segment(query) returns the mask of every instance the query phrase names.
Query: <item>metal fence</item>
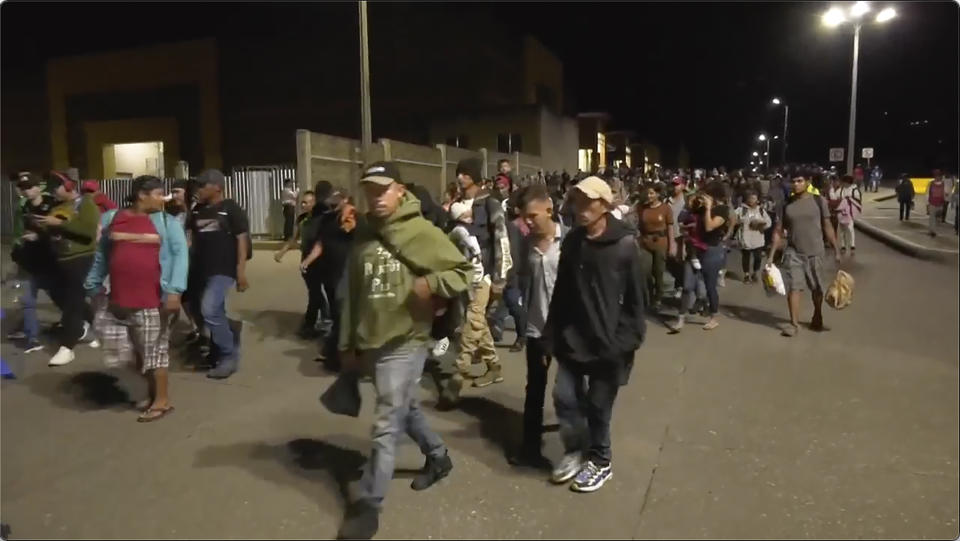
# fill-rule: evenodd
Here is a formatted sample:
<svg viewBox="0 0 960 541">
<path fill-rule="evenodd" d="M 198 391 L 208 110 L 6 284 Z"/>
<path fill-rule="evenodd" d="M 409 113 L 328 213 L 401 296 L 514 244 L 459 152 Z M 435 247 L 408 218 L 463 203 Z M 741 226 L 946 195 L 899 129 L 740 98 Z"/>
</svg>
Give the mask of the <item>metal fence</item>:
<svg viewBox="0 0 960 541">
<path fill-rule="evenodd" d="M 275 166 L 245 166 L 233 168 L 230 175 L 225 177 L 225 197 L 234 199 L 247 212 L 251 236 L 263 238 L 281 238 L 283 230 L 283 218 L 280 197 L 284 182 L 288 180 L 295 180 L 296 170 L 293 165 L 277 165 Z M 6 236 L 12 234 L 14 226 L 15 207 L 18 199 L 14 182 L 3 182 L 0 191 L 0 212 L 2 212 L 2 234 Z M 99 180 L 100 190 L 114 201 L 122 205 L 129 195 L 131 178 L 115 178 Z M 164 189 L 169 193 L 176 178 L 164 178 Z"/>
</svg>

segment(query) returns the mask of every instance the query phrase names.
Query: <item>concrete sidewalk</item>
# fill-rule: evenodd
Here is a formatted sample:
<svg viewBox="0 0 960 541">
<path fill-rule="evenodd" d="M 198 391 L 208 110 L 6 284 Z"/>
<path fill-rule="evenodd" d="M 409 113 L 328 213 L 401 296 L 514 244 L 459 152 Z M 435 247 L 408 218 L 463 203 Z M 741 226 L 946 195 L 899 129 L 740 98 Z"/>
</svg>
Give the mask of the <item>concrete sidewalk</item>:
<svg viewBox="0 0 960 541">
<path fill-rule="evenodd" d="M 930 237 L 928 229 L 928 217 L 926 213 L 925 195 L 918 195 L 909 221 L 899 221 L 899 207 L 894 190 L 889 188 L 881 188 L 877 193 L 865 192 L 863 200 L 863 213 L 856 223 L 857 229 L 870 236 L 898 250 L 920 258 L 955 260 L 960 252 L 960 243 L 952 225 L 953 213 L 948 213 L 949 224 L 938 224 L 935 237 Z"/>
</svg>

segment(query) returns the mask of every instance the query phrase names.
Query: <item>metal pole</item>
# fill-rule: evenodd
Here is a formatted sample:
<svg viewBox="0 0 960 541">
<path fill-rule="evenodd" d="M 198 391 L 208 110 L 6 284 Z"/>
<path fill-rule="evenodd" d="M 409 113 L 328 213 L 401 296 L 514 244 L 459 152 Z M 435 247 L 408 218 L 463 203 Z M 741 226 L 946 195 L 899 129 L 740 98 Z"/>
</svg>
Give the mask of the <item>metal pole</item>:
<svg viewBox="0 0 960 541">
<path fill-rule="evenodd" d="M 787 145 L 788 127 L 789 105 L 785 105 L 784 126 L 783 133 L 782 156 L 782 164 L 785 168 L 787 161 Z"/>
<path fill-rule="evenodd" d="M 372 142 L 372 130 L 370 96 L 369 57 L 367 23 L 367 2 L 364 0 L 359 2 L 360 38 L 361 73 L 361 127 L 362 161 L 366 164 Z"/>
<path fill-rule="evenodd" d="M 852 175 L 853 171 L 855 144 L 856 106 L 857 98 L 858 63 L 859 57 L 859 46 L 861 25 L 857 24 L 855 28 L 853 51 L 852 79 L 851 90 L 850 111 L 848 133 L 848 153 L 846 163 L 847 174 Z"/>
</svg>

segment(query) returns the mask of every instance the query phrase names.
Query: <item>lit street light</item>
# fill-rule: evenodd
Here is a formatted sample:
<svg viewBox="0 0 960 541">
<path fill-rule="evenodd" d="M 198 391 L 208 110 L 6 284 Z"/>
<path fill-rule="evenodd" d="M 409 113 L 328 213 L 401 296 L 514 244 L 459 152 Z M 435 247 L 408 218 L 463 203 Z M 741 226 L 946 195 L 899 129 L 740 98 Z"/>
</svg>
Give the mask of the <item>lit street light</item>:
<svg viewBox="0 0 960 541">
<path fill-rule="evenodd" d="M 846 165 L 848 174 L 852 174 L 854 161 L 855 141 L 856 109 L 860 35 L 862 24 L 862 17 L 872 10 L 868 2 L 859 1 L 852 5 L 847 12 L 838 7 L 831 8 L 822 15 L 822 21 L 825 26 L 833 28 L 848 21 L 853 22 L 854 26 L 853 59 L 848 134 L 848 147 Z M 880 11 L 876 17 L 875 22 L 881 24 L 893 19 L 896 15 L 896 11 L 890 6 Z"/>
<path fill-rule="evenodd" d="M 788 104 L 784 104 L 780 98 L 774 97 L 771 101 L 772 105 L 778 106 L 782 104 L 784 105 L 784 121 L 783 134 L 782 157 L 782 165 L 785 166 L 787 159 L 787 150 L 788 142 L 787 138 L 788 130 L 789 106 Z M 775 136 L 774 139 L 778 139 L 779 136 Z"/>
<path fill-rule="evenodd" d="M 751 154 L 755 157 L 759 156 L 759 153 L 756 151 L 755 151 Z"/>
<path fill-rule="evenodd" d="M 762 156 L 768 156 L 770 147 L 770 138 L 767 137 L 766 134 L 761 133 L 757 138 L 757 140 L 766 144 L 765 151 Z M 770 164 L 769 159 L 766 159 L 767 164 L 768 168 Z M 763 164 L 763 160 L 761 160 L 760 163 L 761 167 Z"/>
</svg>

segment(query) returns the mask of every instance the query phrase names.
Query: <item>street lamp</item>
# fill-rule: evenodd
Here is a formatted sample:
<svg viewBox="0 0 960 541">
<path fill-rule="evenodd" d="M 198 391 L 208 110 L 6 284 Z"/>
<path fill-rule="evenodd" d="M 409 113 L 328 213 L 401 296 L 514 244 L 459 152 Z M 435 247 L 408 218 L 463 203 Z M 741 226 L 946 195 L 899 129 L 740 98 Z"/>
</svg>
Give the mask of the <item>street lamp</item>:
<svg viewBox="0 0 960 541">
<path fill-rule="evenodd" d="M 756 157 L 759 156 L 759 153 L 756 151 L 755 150 L 752 154 L 752 156 Z"/>
<path fill-rule="evenodd" d="M 783 143 L 782 146 L 782 165 L 785 166 L 787 159 L 787 150 L 788 142 L 787 138 L 788 130 L 789 105 L 784 103 L 780 98 L 774 97 L 771 101 L 772 105 L 778 106 L 782 104 L 784 105 Z M 776 135 L 774 139 L 779 138 Z"/>
<path fill-rule="evenodd" d="M 762 133 L 758 135 L 757 140 L 761 142 L 765 142 L 766 146 L 765 147 L 765 151 L 763 154 L 765 157 L 769 155 L 770 143 L 770 139 L 766 135 Z M 766 160 L 767 167 L 769 167 L 770 162 L 768 157 Z M 759 164 L 762 166 L 765 160 L 761 159 Z"/>
<path fill-rule="evenodd" d="M 833 28 L 848 21 L 853 22 L 854 26 L 853 58 L 851 92 L 848 131 L 848 147 L 846 165 L 848 174 L 852 174 L 854 158 L 857 90 L 860 34 L 862 25 L 862 17 L 872 10 L 868 2 L 859 1 L 853 4 L 846 12 L 838 7 L 833 7 L 822 15 L 822 21 L 824 25 Z M 896 10 L 890 6 L 880 11 L 875 19 L 875 23 L 882 24 L 896 17 Z"/>
</svg>

